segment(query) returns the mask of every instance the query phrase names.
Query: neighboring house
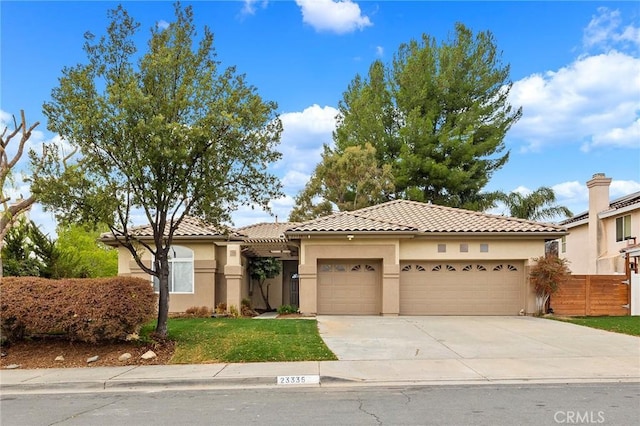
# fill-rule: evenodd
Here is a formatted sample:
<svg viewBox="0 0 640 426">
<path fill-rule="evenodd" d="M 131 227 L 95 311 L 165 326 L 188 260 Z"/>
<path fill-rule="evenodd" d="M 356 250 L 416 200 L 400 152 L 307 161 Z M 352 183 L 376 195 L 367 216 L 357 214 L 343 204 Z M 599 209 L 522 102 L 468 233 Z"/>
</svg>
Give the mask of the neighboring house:
<svg viewBox="0 0 640 426">
<path fill-rule="evenodd" d="M 565 227 L 404 200 L 398 200 L 350 212 L 341 212 L 303 223 L 265 223 L 244 227 L 226 235 L 193 218 L 179 228 L 174 241 L 175 251 L 173 274 L 170 310 L 177 313 L 191 306 L 214 306 L 221 302 L 238 306 L 243 298 L 250 297 L 256 307 L 262 304 L 257 291 L 250 296 L 251 284 L 248 278 L 248 258 L 255 256 L 274 256 L 283 260 L 283 274 L 272 281 L 270 305 L 298 304 L 302 313 L 313 314 L 450 315 L 516 315 L 522 312 L 535 312 L 535 297 L 528 280 L 528 272 L 533 258 L 545 255 L 545 243 L 566 235 Z M 127 251 L 120 248 L 120 274 L 144 276 Z M 117 246 L 112 237 L 105 233 L 102 241 Z"/>
<path fill-rule="evenodd" d="M 626 247 L 638 243 L 637 239 L 640 235 L 640 192 L 633 193 L 610 201 L 609 190 L 611 179 L 603 174 L 599 173 L 593 175 L 592 179 L 586 183 L 589 190 L 589 207 L 587 211 L 559 223 L 570 232 L 558 242 L 560 256 L 569 260 L 569 266 L 573 274 L 625 274 L 625 258 L 621 253 Z"/>
</svg>

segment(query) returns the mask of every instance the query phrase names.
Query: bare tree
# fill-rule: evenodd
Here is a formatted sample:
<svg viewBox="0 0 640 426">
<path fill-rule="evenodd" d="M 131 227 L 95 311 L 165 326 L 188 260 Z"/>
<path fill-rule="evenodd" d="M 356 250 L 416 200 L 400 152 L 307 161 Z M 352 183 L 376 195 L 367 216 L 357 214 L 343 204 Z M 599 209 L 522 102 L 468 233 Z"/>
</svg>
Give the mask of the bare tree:
<svg viewBox="0 0 640 426">
<path fill-rule="evenodd" d="M 25 152 L 25 147 L 27 142 L 31 136 L 33 131 L 40 123 L 36 122 L 29 126 L 27 124 L 24 111 L 22 109 L 20 113 L 21 118 L 20 125 L 13 116 L 14 130 L 10 132 L 8 126 L 3 129 L 0 140 L 0 180 L 2 187 L 0 194 L 0 202 L 2 205 L 2 211 L 0 214 L 0 252 L 4 244 L 4 239 L 7 233 L 21 213 L 28 211 L 37 199 L 36 195 L 32 193 L 26 198 L 20 198 L 16 200 L 12 200 L 9 194 L 9 186 L 11 179 L 12 173 Z M 47 147 L 45 145 L 41 157 L 31 151 L 32 168 L 32 172 L 35 176 L 41 169 L 48 156 L 47 151 Z M 10 157 L 7 151 L 7 147 L 11 141 L 19 139 L 16 153 Z M 2 275 L 2 258 L 0 253 L 0 278 Z"/>
</svg>

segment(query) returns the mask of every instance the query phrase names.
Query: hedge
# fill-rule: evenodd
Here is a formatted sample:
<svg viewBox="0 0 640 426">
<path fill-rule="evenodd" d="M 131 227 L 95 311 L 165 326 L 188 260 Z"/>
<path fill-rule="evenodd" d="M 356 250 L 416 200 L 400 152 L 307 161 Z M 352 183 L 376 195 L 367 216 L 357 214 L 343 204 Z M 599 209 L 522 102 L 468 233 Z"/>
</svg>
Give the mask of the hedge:
<svg viewBox="0 0 640 426">
<path fill-rule="evenodd" d="M 51 280 L 34 277 L 0 277 L 0 326 L 3 337 L 11 341 L 37 335 L 62 334 L 72 341 L 90 342 L 124 340 L 127 335 L 137 332 L 142 324 L 150 320 L 156 310 L 156 296 L 148 280 L 128 277 L 116 277 L 89 279 L 73 279 Z"/>
</svg>

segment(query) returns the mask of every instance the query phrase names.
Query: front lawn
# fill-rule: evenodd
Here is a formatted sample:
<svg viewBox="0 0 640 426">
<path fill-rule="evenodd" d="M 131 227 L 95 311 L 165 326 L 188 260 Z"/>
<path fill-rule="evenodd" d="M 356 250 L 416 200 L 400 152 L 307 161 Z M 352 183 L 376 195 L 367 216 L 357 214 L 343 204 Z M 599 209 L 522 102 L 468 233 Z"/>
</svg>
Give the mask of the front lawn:
<svg viewBox="0 0 640 426">
<path fill-rule="evenodd" d="M 316 321 L 308 319 L 255 320 L 250 318 L 175 318 L 168 321 L 168 337 L 175 342 L 175 352 L 171 360 L 171 364 L 194 364 L 224 362 L 234 363 L 249 362 L 336 360 L 335 355 L 328 349 L 319 335 Z M 148 334 L 153 330 L 155 323 L 144 327 L 142 334 Z"/>
<path fill-rule="evenodd" d="M 636 316 L 602 316 L 600 317 L 569 317 L 553 318 L 555 319 L 593 328 L 637 336 L 640 336 L 640 317 Z"/>
</svg>

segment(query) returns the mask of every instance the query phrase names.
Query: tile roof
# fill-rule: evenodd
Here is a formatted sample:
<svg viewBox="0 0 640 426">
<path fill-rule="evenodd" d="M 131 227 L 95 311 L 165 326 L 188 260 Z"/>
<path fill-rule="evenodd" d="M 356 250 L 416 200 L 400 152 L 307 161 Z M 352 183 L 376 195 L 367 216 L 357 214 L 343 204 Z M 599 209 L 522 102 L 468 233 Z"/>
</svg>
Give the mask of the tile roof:
<svg viewBox="0 0 640 426">
<path fill-rule="evenodd" d="M 286 242 L 285 232 L 290 228 L 300 224 L 296 222 L 281 222 L 276 223 L 260 223 L 243 227 L 237 229 L 238 232 L 244 236 L 246 242 Z"/>
<path fill-rule="evenodd" d="M 609 205 L 609 211 L 619 209 L 635 204 L 640 204 L 640 191 L 638 192 L 632 193 L 616 199 L 612 200 Z M 559 222 L 560 225 L 566 225 L 588 219 L 589 215 L 589 211 L 586 211 L 572 217 Z"/>
<path fill-rule="evenodd" d="M 560 226 L 454 208 L 405 200 L 396 200 L 350 212 L 342 212 L 307 222 L 289 229 L 289 233 L 330 232 L 398 232 L 423 233 L 561 233 L 567 232 Z"/>
<path fill-rule="evenodd" d="M 239 236 L 237 233 L 227 231 L 223 229 L 219 229 L 197 218 L 188 216 L 183 219 L 174 234 L 174 237 L 227 237 L 228 235 Z M 130 230 L 131 235 L 139 238 L 142 237 L 153 237 L 152 227 L 148 225 L 132 227 Z M 114 240 L 113 234 L 110 232 L 101 234 L 100 240 Z"/>
</svg>

